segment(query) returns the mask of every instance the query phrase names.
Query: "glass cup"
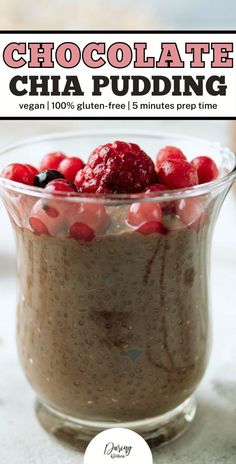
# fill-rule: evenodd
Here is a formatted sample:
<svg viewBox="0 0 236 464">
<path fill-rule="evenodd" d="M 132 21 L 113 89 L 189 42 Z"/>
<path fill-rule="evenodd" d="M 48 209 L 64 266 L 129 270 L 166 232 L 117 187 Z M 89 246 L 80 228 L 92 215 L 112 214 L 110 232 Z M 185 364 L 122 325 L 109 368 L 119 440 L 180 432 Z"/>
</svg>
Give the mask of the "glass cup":
<svg viewBox="0 0 236 464">
<path fill-rule="evenodd" d="M 17 342 L 19 357 L 26 376 L 37 396 L 36 411 L 39 421 L 47 431 L 70 445 L 80 447 L 102 430 L 116 426 L 131 428 L 140 434 L 151 444 L 160 445 L 174 439 L 183 433 L 194 419 L 196 410 L 195 391 L 206 369 L 209 355 L 211 325 L 209 319 L 209 273 L 212 232 L 222 203 L 235 177 L 235 155 L 226 148 L 197 139 L 165 134 L 106 132 L 67 133 L 42 137 L 13 145 L 1 151 L 1 166 L 17 161 L 36 165 L 45 153 L 59 150 L 71 155 L 88 155 L 97 145 L 118 139 L 137 143 L 154 158 L 159 149 L 166 145 L 178 146 L 191 158 L 199 154 L 206 154 L 213 157 L 220 169 L 220 177 L 215 181 L 179 191 L 163 191 L 149 194 L 113 195 L 52 194 L 40 189 L 19 184 L 0 178 L 0 191 L 15 233 L 17 246 L 18 305 Z M 131 226 L 128 220 L 141 202 L 148 211 L 159 215 L 157 221 Z"/>
</svg>

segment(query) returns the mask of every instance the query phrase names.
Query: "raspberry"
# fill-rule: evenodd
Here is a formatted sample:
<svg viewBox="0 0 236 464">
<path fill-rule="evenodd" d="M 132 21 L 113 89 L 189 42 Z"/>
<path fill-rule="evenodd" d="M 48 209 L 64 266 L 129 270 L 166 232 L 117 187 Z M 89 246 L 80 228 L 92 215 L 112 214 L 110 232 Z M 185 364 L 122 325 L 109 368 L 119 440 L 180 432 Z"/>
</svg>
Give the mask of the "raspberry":
<svg viewBox="0 0 236 464">
<path fill-rule="evenodd" d="M 96 193 L 107 194 L 112 193 L 112 189 L 104 185 L 100 185 L 100 179 L 99 177 L 95 177 L 93 176 L 93 172 L 89 165 L 87 165 L 81 170 L 80 170 L 76 176 L 75 180 L 75 184 L 80 192 L 92 193 Z"/>
<path fill-rule="evenodd" d="M 210 158 L 206 156 L 201 156 L 194 158 L 191 163 L 192 165 L 196 170 L 198 175 L 199 183 L 200 184 L 206 183 L 215 180 L 219 175 L 218 167 L 217 166 L 215 162 Z"/>
<path fill-rule="evenodd" d="M 157 221 L 151 221 L 143 224 L 137 229 L 134 231 L 143 235 L 148 235 L 158 233 L 162 235 L 166 235 L 168 232 L 168 230 L 164 227 L 162 223 Z"/>
<path fill-rule="evenodd" d="M 48 154 L 44 156 L 40 164 L 40 171 L 49 170 L 54 169 L 52 170 L 57 170 L 59 166 L 59 165 L 66 157 L 67 156 L 63 153 L 58 151 L 59 152 L 53 152 Z"/>
<path fill-rule="evenodd" d="M 184 154 L 179 148 L 172 146 L 167 146 L 163 148 L 158 152 L 157 156 L 156 167 L 158 172 L 163 162 L 167 160 L 171 160 L 176 159 L 180 160 L 181 159 L 186 160 L 186 158 Z"/>
<path fill-rule="evenodd" d="M 93 193 L 94 193 L 98 192 L 100 179 L 97 178 L 93 176 L 93 172 L 90 166 L 86 165 L 83 169 L 78 172 L 75 178 L 75 184 L 77 188 L 80 192 Z"/>
<path fill-rule="evenodd" d="M 13 181 L 27 185 L 33 186 L 34 185 L 35 173 L 36 169 L 29 165 L 26 165 L 18 163 L 12 163 L 4 168 L 1 174 L 3 177 Z"/>
<path fill-rule="evenodd" d="M 112 144 L 101 145 L 90 154 L 87 165 L 76 175 L 75 183 L 80 192 L 101 193 L 107 193 L 107 189 L 114 193 L 134 193 L 144 191 L 148 186 L 156 181 L 156 175 L 153 161 L 146 153 L 141 150 L 139 146 L 135 144 L 117 141 Z"/>
<path fill-rule="evenodd" d="M 127 219 L 128 223 L 133 226 L 139 226 L 143 224 L 144 223 L 152 221 L 161 222 L 162 220 L 162 211 L 160 206 L 156 203 L 149 202 L 146 202 L 142 203 L 134 203 L 130 206 Z"/>
<path fill-rule="evenodd" d="M 86 224 L 82 223 L 76 223 L 71 226 L 69 231 L 70 237 L 71 237 L 79 241 L 91 241 L 94 239 L 95 235 L 93 229 Z"/>
<path fill-rule="evenodd" d="M 74 182 L 77 173 L 84 167 L 84 163 L 83 162 L 80 158 L 76 157 L 70 157 L 62 160 L 58 167 L 58 170 L 63 174 L 66 179 L 72 182 Z"/>
<path fill-rule="evenodd" d="M 65 179 L 56 179 L 51 181 L 46 185 L 45 190 L 45 191 L 53 193 L 61 192 L 62 193 L 68 193 L 75 192 L 77 191 L 76 187 L 72 182 L 68 181 Z"/>
<path fill-rule="evenodd" d="M 191 187 L 198 184 L 198 178 L 196 169 L 188 162 L 184 160 L 165 160 L 162 164 L 158 174 L 158 178 L 160 183 L 164 185 L 170 189 L 178 189 L 182 188 Z"/>
</svg>

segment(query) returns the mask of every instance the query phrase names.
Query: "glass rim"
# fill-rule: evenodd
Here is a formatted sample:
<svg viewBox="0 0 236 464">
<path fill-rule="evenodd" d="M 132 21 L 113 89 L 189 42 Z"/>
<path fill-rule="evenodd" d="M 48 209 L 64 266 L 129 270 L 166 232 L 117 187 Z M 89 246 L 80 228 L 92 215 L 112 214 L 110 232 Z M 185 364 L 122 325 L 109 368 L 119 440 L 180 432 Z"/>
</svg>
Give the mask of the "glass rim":
<svg viewBox="0 0 236 464">
<path fill-rule="evenodd" d="M 0 156 L 19 148 L 43 142 L 84 137 L 99 136 L 103 135 L 116 137 L 121 136 L 129 136 L 158 139 L 159 138 L 182 140 L 205 143 L 220 151 L 225 157 L 232 160 L 232 169 L 226 174 L 210 182 L 203 184 L 199 184 L 192 187 L 155 192 L 148 193 L 144 192 L 128 194 L 112 193 L 107 194 L 97 193 L 84 193 L 72 192 L 65 195 L 65 192 L 48 192 L 38 187 L 30 186 L 6 179 L 0 175 L 0 187 L 21 194 L 49 200 L 55 199 L 68 202 L 83 202 L 107 204 L 120 203 L 126 203 L 151 201 L 156 202 L 176 200 L 184 198 L 199 196 L 209 193 L 231 182 L 236 176 L 236 156 L 233 151 L 217 142 L 212 142 L 201 138 L 180 134 L 144 130 L 140 132 L 133 130 L 107 130 L 95 129 L 97 130 L 66 131 L 58 133 L 43 134 L 39 136 L 23 139 L 17 142 L 3 146 L 0 150 Z"/>
</svg>

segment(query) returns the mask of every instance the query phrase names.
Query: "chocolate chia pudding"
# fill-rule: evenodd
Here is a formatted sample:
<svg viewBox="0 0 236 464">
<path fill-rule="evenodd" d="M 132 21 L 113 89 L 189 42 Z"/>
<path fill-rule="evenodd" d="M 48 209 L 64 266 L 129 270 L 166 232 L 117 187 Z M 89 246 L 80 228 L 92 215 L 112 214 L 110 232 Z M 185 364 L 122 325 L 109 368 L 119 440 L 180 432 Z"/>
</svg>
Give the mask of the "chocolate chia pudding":
<svg viewBox="0 0 236 464">
<path fill-rule="evenodd" d="M 189 228 L 170 231 L 167 235 L 155 234 L 144 235 L 132 232 L 125 227 L 120 232 L 112 223 L 104 235 L 97 236 L 90 242 L 81 242 L 63 237 L 38 236 L 29 230 L 16 227 L 18 250 L 18 274 L 21 298 L 18 308 L 18 349 L 22 365 L 29 381 L 42 400 L 61 411 L 81 419 L 107 421 L 132 421 L 157 416 L 173 409 L 192 394 L 203 375 L 207 363 L 209 338 L 207 280 L 208 226 L 207 222 L 197 230 Z M 117 215 L 122 210 L 118 206 Z"/>
</svg>

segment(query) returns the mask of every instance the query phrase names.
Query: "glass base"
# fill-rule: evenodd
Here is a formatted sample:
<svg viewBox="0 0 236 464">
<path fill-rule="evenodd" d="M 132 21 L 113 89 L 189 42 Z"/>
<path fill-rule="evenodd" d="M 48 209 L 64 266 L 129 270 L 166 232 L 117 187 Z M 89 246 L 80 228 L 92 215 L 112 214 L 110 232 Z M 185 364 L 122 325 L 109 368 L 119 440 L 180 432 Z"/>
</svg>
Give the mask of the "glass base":
<svg viewBox="0 0 236 464">
<path fill-rule="evenodd" d="M 121 427 L 131 429 L 140 434 L 148 443 L 150 447 L 158 447 L 176 439 L 186 431 L 194 419 L 196 411 L 196 401 L 194 396 L 191 396 L 175 409 L 163 415 L 141 421 L 127 422 L 101 422 L 81 420 L 72 416 L 66 415 L 37 399 L 35 408 L 38 419 L 40 423 L 47 432 L 68 446 L 84 451 L 93 437 L 104 430 L 114 427 Z"/>
</svg>

